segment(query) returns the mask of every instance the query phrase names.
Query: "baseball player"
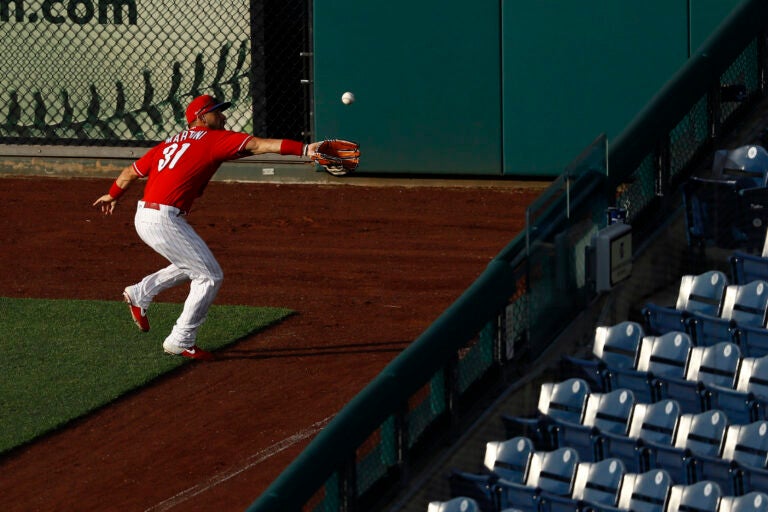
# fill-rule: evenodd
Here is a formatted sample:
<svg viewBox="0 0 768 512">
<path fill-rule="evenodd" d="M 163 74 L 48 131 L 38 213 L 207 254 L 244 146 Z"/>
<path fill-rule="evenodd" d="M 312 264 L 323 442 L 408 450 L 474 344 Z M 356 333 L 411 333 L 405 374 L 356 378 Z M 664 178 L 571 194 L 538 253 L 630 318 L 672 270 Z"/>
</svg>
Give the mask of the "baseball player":
<svg viewBox="0 0 768 512">
<path fill-rule="evenodd" d="M 251 155 L 269 153 L 313 157 L 319 143 L 304 144 L 290 139 L 266 139 L 224 129 L 226 118 L 223 113 L 232 103 L 219 101 L 208 94 L 193 98 L 186 110 L 187 128 L 157 144 L 139 159 L 122 171 L 107 193 L 92 203 L 106 215 L 112 214 L 120 197 L 138 178 L 147 178 L 143 199 L 138 202 L 134 224 L 139 237 L 150 247 L 169 261 L 170 265 L 125 288 L 123 297 L 138 328 L 146 333 L 150 328 L 146 312 L 154 297 L 165 289 L 190 281 L 190 289 L 181 314 L 162 346 L 166 353 L 194 359 L 212 359 L 214 355 L 195 346 L 196 336 L 222 283 L 223 275 L 221 267 L 206 244 L 188 223 L 185 217 L 190 211 L 194 200 L 202 194 L 209 181 L 223 162 Z"/>
</svg>

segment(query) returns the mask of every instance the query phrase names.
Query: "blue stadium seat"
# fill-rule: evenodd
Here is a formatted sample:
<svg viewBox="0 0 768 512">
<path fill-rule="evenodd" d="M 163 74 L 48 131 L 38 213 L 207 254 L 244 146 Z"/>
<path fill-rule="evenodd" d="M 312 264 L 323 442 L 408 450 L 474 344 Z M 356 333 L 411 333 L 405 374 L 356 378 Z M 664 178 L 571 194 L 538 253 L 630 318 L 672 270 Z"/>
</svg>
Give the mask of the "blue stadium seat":
<svg viewBox="0 0 768 512">
<path fill-rule="evenodd" d="M 768 355 L 757 357 L 746 357 L 742 358 L 737 376 L 736 385 L 736 390 L 752 394 L 759 398 L 768 400 Z"/>
<path fill-rule="evenodd" d="M 670 331 L 685 331 L 685 319 L 695 312 L 719 318 L 726 287 L 729 283 L 726 274 L 718 270 L 711 270 L 697 275 L 684 275 L 681 279 L 676 302 L 674 307 L 654 304 L 650 303 L 645 306 L 642 312 L 644 320 L 644 325 L 648 334 L 663 334 Z"/>
<path fill-rule="evenodd" d="M 575 473 L 572 494 L 572 498 L 592 504 L 601 504 L 611 506 L 617 504 L 619 489 L 626 469 L 622 461 L 616 458 L 608 458 L 601 461 L 592 463 L 580 463 Z"/>
<path fill-rule="evenodd" d="M 687 333 L 678 331 L 671 331 L 662 335 L 656 336 L 647 336 L 643 339 L 639 348 L 637 367 L 638 371 L 650 372 L 658 376 L 667 376 L 675 378 L 685 378 L 690 350 L 693 348 L 693 342 Z"/>
<path fill-rule="evenodd" d="M 596 428 L 601 432 L 622 435 L 626 435 L 629 428 L 629 420 L 636 402 L 633 392 L 627 389 L 618 389 L 605 393 L 591 393 L 586 402 L 582 421 L 583 425 Z"/>
<path fill-rule="evenodd" d="M 731 424 L 726 430 L 721 457 L 726 460 L 731 460 L 742 466 L 765 469 L 768 461 L 768 421 L 760 420 L 747 424 Z"/>
<path fill-rule="evenodd" d="M 761 327 L 765 326 L 768 313 L 768 282 L 761 280 L 757 280 L 738 285 L 734 284 L 727 285 L 720 316 L 716 317 L 697 313 L 686 320 L 687 329 L 692 335 L 694 342 L 697 346 L 706 346 L 725 341 L 737 341 L 737 327 L 742 326 L 748 326 Z"/>
<path fill-rule="evenodd" d="M 446 501 L 433 501 L 428 504 L 427 512 L 480 512 L 480 507 L 478 503 L 471 498 L 465 497 L 457 497 Z"/>
<path fill-rule="evenodd" d="M 632 390 L 638 401 L 645 402 L 656 401 L 662 397 L 659 388 L 658 378 L 675 378 L 683 381 L 687 370 L 689 354 L 693 344 L 689 335 L 685 332 L 671 331 L 662 335 L 656 336 L 645 336 L 641 341 L 638 351 L 636 370 L 622 370 L 610 369 L 606 372 L 608 385 L 611 389 L 624 388 Z"/>
<path fill-rule="evenodd" d="M 592 357 L 587 359 L 579 358 L 567 355 L 563 356 L 563 363 L 565 368 L 576 372 L 575 376 L 587 380 L 592 390 L 597 391 L 607 391 L 604 375 L 606 368 L 619 369 L 631 369 L 635 366 L 638 348 L 641 340 L 645 334 L 641 324 L 631 321 L 624 321 L 610 326 L 598 326 L 595 330 L 593 341 Z"/>
<path fill-rule="evenodd" d="M 712 177 L 723 180 L 746 177 L 750 179 L 752 187 L 765 187 L 768 183 L 768 153 L 762 146 L 749 144 L 733 149 L 722 149 L 714 151 L 712 166 Z"/>
<path fill-rule="evenodd" d="M 750 492 L 746 494 L 738 496 L 723 496 L 720 501 L 717 512 L 768 512 L 768 494 L 761 492 Z"/>
<path fill-rule="evenodd" d="M 722 492 L 721 488 L 716 482 L 706 481 L 702 481 L 693 484 L 685 485 L 676 485 L 672 486 L 665 511 L 663 512 L 716 512 Z"/>
<path fill-rule="evenodd" d="M 764 246 L 763 253 L 759 255 L 736 251 L 730 256 L 728 260 L 730 268 L 731 280 L 732 284 L 744 284 L 756 280 L 761 280 L 768 281 L 768 256 L 765 252 L 766 247 Z"/>
<path fill-rule="evenodd" d="M 763 418 L 767 409 L 768 399 L 768 381 L 765 377 L 768 370 L 768 357 L 764 356 L 760 358 L 741 358 L 736 378 L 735 389 L 716 387 L 710 387 L 706 389 L 708 407 L 721 409 L 727 412 L 733 423 L 747 423 Z"/>
<path fill-rule="evenodd" d="M 736 380 L 736 376 L 741 358 L 741 352 L 737 344 L 730 342 L 722 342 L 712 346 L 695 347 L 691 350 L 686 375 L 686 380 L 702 382 L 706 386 L 721 386 L 727 388 L 733 388 Z"/>
<path fill-rule="evenodd" d="M 494 510 L 496 501 L 493 486 L 501 477 L 511 482 L 523 482 L 530 458 L 535 449 L 533 443 L 530 439 L 521 436 L 503 441 L 493 441 L 486 443 L 486 449 L 481 473 L 475 473 L 453 469 L 449 476 L 449 485 L 452 497 L 469 497 L 475 500 L 483 510 Z"/>
<path fill-rule="evenodd" d="M 618 503 L 618 508 L 635 512 L 664 512 L 672 484 L 672 479 L 666 471 L 661 469 L 654 469 L 640 474 L 625 474 L 620 489 Z"/>
<path fill-rule="evenodd" d="M 549 426 L 554 422 L 562 422 L 580 425 L 585 403 L 590 392 L 589 386 L 584 379 L 572 378 L 559 382 L 550 382 L 540 385 L 537 413 L 536 417 L 526 417 L 501 414 L 501 420 L 505 427 L 507 437 L 522 435 L 529 436 L 537 447 L 551 449 L 556 447 L 556 443 L 551 439 Z"/>
<path fill-rule="evenodd" d="M 666 469 L 677 484 L 690 484 L 701 480 L 696 467 L 696 456 L 715 458 L 719 457 L 726 427 L 728 423 L 727 417 L 721 411 L 708 411 L 703 413 L 693 414 L 684 414 L 680 416 L 672 445 L 648 443 L 647 447 L 650 467 L 657 467 Z"/>
<path fill-rule="evenodd" d="M 737 180 L 733 179 L 729 180 L 698 177 L 694 176 L 684 182 L 682 188 L 683 201 L 685 213 L 686 234 L 689 247 L 703 251 L 707 247 L 712 245 L 722 248 L 746 248 L 749 242 L 747 234 L 743 231 L 740 220 L 741 200 L 738 193 L 741 186 Z"/>
<path fill-rule="evenodd" d="M 526 512 L 535 512 L 539 510 L 539 502 L 548 495 L 560 497 L 568 497 L 571 493 L 574 475 L 579 461 L 577 452 L 573 448 L 565 447 L 550 451 L 537 451 L 532 454 L 524 482 L 520 483 L 510 482 L 501 478 L 495 485 L 499 501 L 499 508 L 515 507 Z"/>
<path fill-rule="evenodd" d="M 743 357 L 759 357 L 768 355 L 768 329 L 764 327 L 750 326 L 738 326 L 735 333 L 736 341 L 740 346 Z"/>
<path fill-rule="evenodd" d="M 624 463 L 628 471 L 633 472 L 647 471 L 650 467 L 650 456 L 648 443 L 671 446 L 674 433 L 680 417 L 680 406 L 675 400 L 662 400 L 655 403 L 638 403 L 634 405 L 627 435 L 619 435 L 608 433 L 601 433 L 600 440 L 601 451 L 603 458 L 612 457 L 620 458 Z"/>
</svg>

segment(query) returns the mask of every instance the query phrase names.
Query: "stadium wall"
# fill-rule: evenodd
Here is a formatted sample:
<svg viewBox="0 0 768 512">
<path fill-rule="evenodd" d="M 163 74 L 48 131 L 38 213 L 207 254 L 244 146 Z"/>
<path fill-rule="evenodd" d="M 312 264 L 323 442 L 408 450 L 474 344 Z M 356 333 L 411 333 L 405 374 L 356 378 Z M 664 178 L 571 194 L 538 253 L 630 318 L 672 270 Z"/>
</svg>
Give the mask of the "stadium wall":
<svg viewBox="0 0 768 512">
<path fill-rule="evenodd" d="M 557 176 L 573 157 L 600 133 L 614 138 L 735 6 L 739 0 L 650 0 L 639 2 L 547 0 L 543 1 L 465 2 L 458 0 L 417 2 L 394 0 L 385 4 L 315 0 L 313 25 L 315 134 L 320 137 L 340 135 L 360 141 L 366 153 L 361 172 L 392 173 L 477 174 L 503 176 Z M 348 106 L 339 101 L 345 90 L 355 93 L 356 101 Z"/>
</svg>

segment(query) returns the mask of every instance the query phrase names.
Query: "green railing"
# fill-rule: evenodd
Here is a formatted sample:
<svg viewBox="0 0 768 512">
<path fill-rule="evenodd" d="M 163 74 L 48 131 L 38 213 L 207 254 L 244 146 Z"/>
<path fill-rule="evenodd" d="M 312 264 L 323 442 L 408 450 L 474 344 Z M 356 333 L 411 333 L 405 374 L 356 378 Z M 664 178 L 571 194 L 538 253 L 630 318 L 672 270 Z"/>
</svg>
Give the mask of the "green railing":
<svg viewBox="0 0 768 512">
<path fill-rule="evenodd" d="M 614 205 L 626 208 L 637 248 L 675 207 L 670 194 L 691 171 L 699 158 L 710 151 L 729 122 L 737 120 L 748 106 L 765 95 L 765 37 L 768 3 L 763 0 L 745 0 L 617 139 L 609 143 L 599 137 L 528 210 L 526 229 L 495 257 L 481 276 L 421 335 L 348 404 L 249 508 L 251 512 L 331 511 L 368 511 L 382 495 L 395 489 L 407 478 L 408 469 L 435 437 L 451 432 L 485 383 L 498 382 L 536 357 L 594 296 L 584 259 L 585 248 L 594 233 L 606 224 L 605 208 Z M 741 91 L 737 102 L 731 95 L 734 89 Z"/>
</svg>

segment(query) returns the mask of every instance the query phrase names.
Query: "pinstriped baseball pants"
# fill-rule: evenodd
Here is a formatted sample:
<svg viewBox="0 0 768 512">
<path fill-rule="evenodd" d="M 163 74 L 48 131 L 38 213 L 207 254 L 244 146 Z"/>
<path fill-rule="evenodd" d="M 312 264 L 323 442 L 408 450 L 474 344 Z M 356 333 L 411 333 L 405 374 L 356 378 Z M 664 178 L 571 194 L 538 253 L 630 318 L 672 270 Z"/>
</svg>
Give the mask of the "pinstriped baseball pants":
<svg viewBox="0 0 768 512">
<path fill-rule="evenodd" d="M 207 245 L 188 223 L 177 208 L 161 205 L 159 210 L 143 207 L 144 203 L 140 201 L 135 215 L 134 224 L 139 237 L 150 247 L 169 261 L 171 265 L 145 277 L 132 288 L 134 299 L 140 307 L 147 309 L 155 296 L 164 290 L 186 282 L 190 282 L 190 290 L 182 311 L 166 341 L 187 349 L 195 344 L 198 329 L 206 319 L 208 311 L 223 281 L 222 269 Z"/>
</svg>

